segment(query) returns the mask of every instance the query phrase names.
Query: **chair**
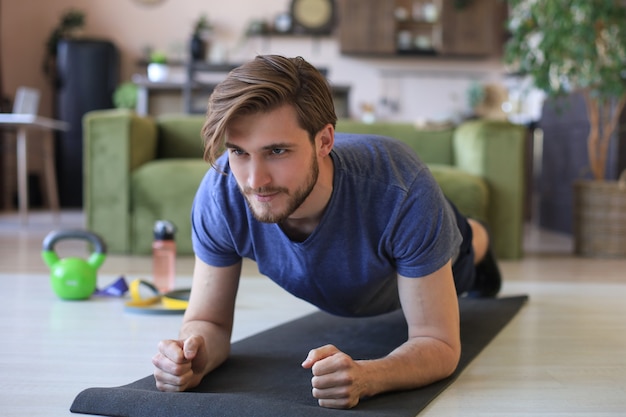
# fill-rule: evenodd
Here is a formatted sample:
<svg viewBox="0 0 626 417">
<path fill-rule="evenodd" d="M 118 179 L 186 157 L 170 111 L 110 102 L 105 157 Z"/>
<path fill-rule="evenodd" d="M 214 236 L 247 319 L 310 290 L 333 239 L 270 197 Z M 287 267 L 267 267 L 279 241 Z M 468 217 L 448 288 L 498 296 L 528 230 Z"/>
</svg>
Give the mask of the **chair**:
<svg viewBox="0 0 626 417">
<path fill-rule="evenodd" d="M 46 132 L 41 138 L 41 148 L 31 147 L 31 149 L 37 149 L 37 152 L 30 151 L 26 158 L 29 158 L 35 155 L 42 157 L 41 171 L 40 172 L 45 179 L 45 187 L 43 187 L 44 194 L 47 205 L 54 211 L 58 212 L 59 207 L 58 196 L 54 164 L 54 149 L 50 134 Z M 13 205 L 12 197 L 16 191 L 17 180 L 16 176 L 17 166 L 17 153 L 9 150 L 16 150 L 16 139 L 14 135 L 5 137 L 3 149 L 3 176 L 4 181 L 3 188 L 6 191 L 2 197 L 4 201 L 2 205 L 4 209 L 11 209 Z M 19 114 L 38 115 L 40 97 L 40 91 L 34 88 L 23 86 L 17 88 L 11 113 Z"/>
</svg>

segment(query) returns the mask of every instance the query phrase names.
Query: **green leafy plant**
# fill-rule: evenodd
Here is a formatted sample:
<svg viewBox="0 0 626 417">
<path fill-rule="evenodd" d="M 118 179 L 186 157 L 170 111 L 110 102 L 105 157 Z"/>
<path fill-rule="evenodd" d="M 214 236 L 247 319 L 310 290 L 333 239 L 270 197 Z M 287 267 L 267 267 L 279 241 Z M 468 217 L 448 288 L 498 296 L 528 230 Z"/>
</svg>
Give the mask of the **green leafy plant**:
<svg viewBox="0 0 626 417">
<path fill-rule="evenodd" d="M 617 125 L 626 100 L 626 8 L 621 1 L 609 0 L 508 0 L 511 6 L 509 25 L 510 37 L 505 47 L 505 61 L 515 67 L 521 74 L 531 76 L 535 86 L 553 97 L 581 91 L 585 99 L 590 128 L 587 143 L 590 169 L 595 180 L 604 180 L 611 137 Z"/>
<path fill-rule="evenodd" d="M 113 102 L 115 107 L 121 109 L 135 109 L 137 103 L 138 89 L 137 85 L 131 82 L 124 82 L 118 86 L 115 90 L 113 94 Z"/>
<path fill-rule="evenodd" d="M 46 41 L 46 55 L 43 64 L 43 70 L 45 74 L 50 75 L 53 71 L 57 54 L 57 43 L 62 39 L 71 38 L 76 31 L 83 28 L 85 24 L 85 13 L 76 9 L 71 9 L 62 15 L 57 26 L 51 32 Z"/>
<path fill-rule="evenodd" d="M 149 57 L 150 63 L 161 64 L 166 64 L 167 62 L 167 55 L 164 51 L 155 50 L 150 53 Z"/>
<path fill-rule="evenodd" d="M 213 29 L 213 27 L 209 20 L 207 15 L 204 13 L 195 21 L 193 31 L 193 36 L 198 36 L 200 37 L 207 32 Z"/>
</svg>

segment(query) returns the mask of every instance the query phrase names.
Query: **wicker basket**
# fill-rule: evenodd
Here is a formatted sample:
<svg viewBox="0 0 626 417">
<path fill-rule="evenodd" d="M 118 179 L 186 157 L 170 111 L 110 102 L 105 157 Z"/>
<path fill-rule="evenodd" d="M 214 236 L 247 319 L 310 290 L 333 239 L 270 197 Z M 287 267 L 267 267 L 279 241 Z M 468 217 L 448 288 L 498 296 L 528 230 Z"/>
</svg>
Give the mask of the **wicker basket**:
<svg viewBox="0 0 626 417">
<path fill-rule="evenodd" d="M 621 175 L 618 181 L 577 181 L 574 185 L 574 250 L 577 255 L 593 257 L 626 257 L 626 169 Z"/>
</svg>

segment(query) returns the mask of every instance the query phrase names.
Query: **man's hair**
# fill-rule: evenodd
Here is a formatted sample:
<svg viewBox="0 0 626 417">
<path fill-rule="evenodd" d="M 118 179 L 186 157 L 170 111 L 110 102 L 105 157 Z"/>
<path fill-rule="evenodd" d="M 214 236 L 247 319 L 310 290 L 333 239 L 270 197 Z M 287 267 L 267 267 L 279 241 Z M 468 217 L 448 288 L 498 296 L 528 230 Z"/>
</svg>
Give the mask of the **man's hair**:
<svg viewBox="0 0 626 417">
<path fill-rule="evenodd" d="M 259 55 L 254 59 L 231 71 L 226 78 L 216 86 L 209 99 L 207 117 L 202 130 L 204 142 L 204 159 L 213 166 L 222 152 L 226 131 L 230 122 L 237 117 L 264 112 L 269 112 L 285 105 L 291 105 L 296 111 L 298 125 L 308 133 L 312 142 L 317 132 L 329 123 L 335 126 L 337 120 L 331 90 L 325 77 L 313 66 L 301 57 L 289 58 L 277 55 Z"/>
</svg>

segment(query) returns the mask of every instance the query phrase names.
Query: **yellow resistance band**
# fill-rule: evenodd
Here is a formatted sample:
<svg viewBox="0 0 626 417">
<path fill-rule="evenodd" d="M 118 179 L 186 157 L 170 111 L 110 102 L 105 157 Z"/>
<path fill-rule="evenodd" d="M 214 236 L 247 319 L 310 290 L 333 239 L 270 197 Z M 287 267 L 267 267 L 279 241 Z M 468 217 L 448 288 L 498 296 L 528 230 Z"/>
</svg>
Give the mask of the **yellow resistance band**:
<svg viewBox="0 0 626 417">
<path fill-rule="evenodd" d="M 141 279 L 137 279 L 130 282 L 129 289 L 131 300 L 125 303 L 127 307 L 136 308 L 152 308 L 156 304 L 161 303 L 163 308 L 170 310 L 185 310 L 188 306 L 190 293 L 190 289 L 184 289 L 171 291 L 163 294 L 159 293 L 158 289 L 150 282 Z M 149 293 L 147 297 L 145 291 L 141 289 L 147 289 Z"/>
</svg>

